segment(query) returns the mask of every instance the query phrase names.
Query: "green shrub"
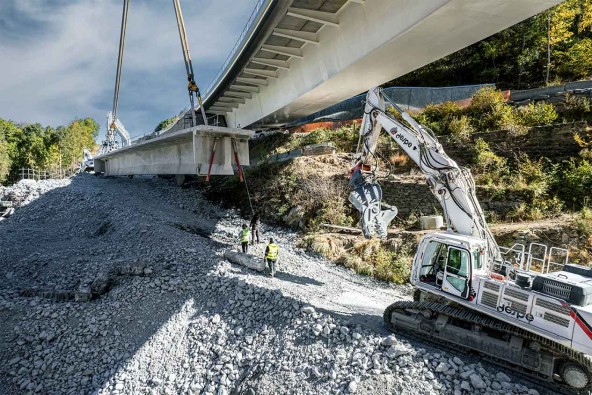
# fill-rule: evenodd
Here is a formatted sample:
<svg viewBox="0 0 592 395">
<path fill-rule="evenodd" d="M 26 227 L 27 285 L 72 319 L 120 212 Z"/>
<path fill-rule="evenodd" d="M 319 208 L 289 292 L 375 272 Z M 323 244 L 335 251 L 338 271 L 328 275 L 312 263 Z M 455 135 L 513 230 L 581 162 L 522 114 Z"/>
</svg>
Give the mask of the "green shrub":
<svg viewBox="0 0 592 395">
<path fill-rule="evenodd" d="M 348 124 L 336 129 L 324 128 L 324 127 L 316 129 L 306 134 L 292 135 L 288 135 L 288 141 L 281 144 L 273 153 L 281 153 L 304 147 L 306 145 L 326 143 L 334 143 L 337 151 L 342 152 L 354 152 L 357 145 L 358 137 L 358 130 L 359 126 L 356 124 Z"/>
<path fill-rule="evenodd" d="M 479 137 L 475 143 L 475 156 L 474 160 L 475 164 L 473 168 L 477 174 L 476 178 L 481 184 L 490 185 L 498 185 L 503 178 L 507 176 L 508 172 L 507 160 L 506 159 L 495 154 L 491 149 L 488 143 Z"/>
<path fill-rule="evenodd" d="M 358 268 L 356 268 L 356 272 L 363 275 L 369 276 L 373 276 L 374 271 L 374 267 L 372 265 L 365 263 L 362 262 Z"/>
<path fill-rule="evenodd" d="M 556 197 L 555 197 L 545 199 L 541 198 L 534 199 L 531 203 L 522 203 L 514 209 L 508 213 L 507 218 L 511 220 L 526 221 L 530 220 L 535 221 L 558 216 L 562 212 L 564 205 L 560 199 Z"/>
<path fill-rule="evenodd" d="M 527 189 L 533 192 L 533 196 L 536 198 L 541 196 L 547 193 L 554 179 L 555 173 L 555 167 L 551 166 L 547 159 L 541 158 L 535 161 L 530 159 L 526 154 L 521 154 L 517 161 L 515 171 L 511 173 L 510 182 L 514 188 L 521 189 Z"/>
<path fill-rule="evenodd" d="M 592 209 L 588 207 L 584 207 L 580 212 L 578 216 L 575 221 L 575 225 L 578 230 L 582 235 L 587 236 L 592 236 Z"/>
<path fill-rule="evenodd" d="M 473 95 L 471 103 L 469 108 L 473 111 L 484 113 L 493 111 L 495 108 L 506 104 L 506 101 L 501 91 L 492 86 L 486 86 L 481 88 Z"/>
<path fill-rule="evenodd" d="M 433 131 L 438 135 L 443 135 L 450 134 L 449 124 L 453 121 L 453 119 L 461 117 L 463 111 L 455 102 L 446 102 L 436 105 L 430 104 L 424 108 L 422 112 L 415 116 L 416 120 Z"/>
<path fill-rule="evenodd" d="M 592 162 L 592 150 L 588 149 L 585 149 L 581 151 L 579 153 L 582 158 L 589 162 Z"/>
<path fill-rule="evenodd" d="M 580 147 L 585 149 L 590 148 L 592 148 L 592 130 L 583 130 L 583 131 L 575 133 L 574 136 L 574 140 Z M 583 154 L 582 157 L 584 157 Z"/>
<path fill-rule="evenodd" d="M 321 255 L 329 259 L 335 259 L 341 256 L 344 252 L 343 243 L 340 239 L 329 236 L 319 235 L 309 235 L 302 240 L 301 245 L 305 248 L 310 251 Z"/>
<path fill-rule="evenodd" d="M 517 110 L 521 123 L 526 126 L 539 126 L 550 125 L 557 119 L 558 115 L 553 106 L 554 105 L 543 102 L 539 102 L 535 103 L 531 103 L 525 106 L 519 107 Z"/>
<path fill-rule="evenodd" d="M 480 131 L 507 130 L 514 135 L 520 135 L 525 133 L 527 129 L 522 123 L 514 108 L 507 103 L 501 91 L 497 90 L 493 87 L 487 86 L 478 90 L 473 97 L 470 106 L 466 109 L 476 129 Z"/>
<path fill-rule="evenodd" d="M 373 255 L 372 259 L 374 266 L 373 274 L 375 278 L 386 281 L 393 282 L 397 284 L 402 284 L 409 281 L 411 262 L 412 258 L 408 255 L 404 253 L 396 254 L 385 249 L 379 249 Z"/>
<path fill-rule="evenodd" d="M 363 264 L 362 258 L 358 256 L 346 253 L 337 259 L 336 263 L 340 264 L 347 268 L 353 269 L 353 270 L 357 271 L 357 268 L 361 267 Z"/>
<path fill-rule="evenodd" d="M 592 162 L 584 159 L 580 160 L 572 158 L 568 163 L 561 173 L 559 180 L 556 181 L 556 187 L 559 195 L 565 202 L 569 202 L 573 204 L 575 209 L 583 206 L 586 199 L 590 197 L 592 189 Z"/>
<path fill-rule="evenodd" d="M 452 119 L 448 125 L 449 134 L 454 137 L 457 141 L 465 142 L 469 140 L 471 135 L 475 132 L 468 117 L 464 115 L 458 118 L 456 117 Z"/>
<path fill-rule="evenodd" d="M 360 274 L 370 276 L 384 281 L 393 282 L 397 284 L 403 284 L 408 282 L 410 277 L 412 257 L 407 249 L 403 249 L 397 252 L 392 251 L 393 246 L 388 243 L 382 243 L 378 240 L 375 239 L 371 240 L 364 240 L 356 242 L 353 247 L 339 257 L 336 262 L 355 271 Z M 329 246 L 322 246 L 323 250 L 330 250 Z M 315 243 L 309 241 L 308 244 L 314 247 Z M 319 239 L 316 236 L 314 240 Z"/>
<path fill-rule="evenodd" d="M 565 108 L 561 115 L 565 116 L 569 120 L 582 120 L 592 116 L 592 99 L 571 94 L 567 94 L 564 101 Z"/>
<path fill-rule="evenodd" d="M 321 207 L 310 220 L 307 227 L 311 230 L 316 230 L 320 228 L 322 224 L 329 224 L 341 226 L 352 226 L 354 221 L 350 214 L 352 210 L 351 205 L 344 196 L 336 195 L 329 199 L 325 199 L 321 201 Z"/>
</svg>

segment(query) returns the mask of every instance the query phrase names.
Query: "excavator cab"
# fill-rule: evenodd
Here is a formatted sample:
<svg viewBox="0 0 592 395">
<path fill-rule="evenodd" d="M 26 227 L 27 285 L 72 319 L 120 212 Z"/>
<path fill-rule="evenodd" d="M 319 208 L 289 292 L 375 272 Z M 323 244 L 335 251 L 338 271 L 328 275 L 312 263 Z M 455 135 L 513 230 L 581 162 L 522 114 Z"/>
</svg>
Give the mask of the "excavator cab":
<svg viewBox="0 0 592 395">
<path fill-rule="evenodd" d="M 471 298 L 471 279 L 474 271 L 479 271 L 483 269 L 484 253 L 484 247 L 476 240 L 476 245 L 471 238 L 449 234 L 435 234 L 424 237 L 419 246 L 417 255 L 414 260 L 412 279 L 414 283 L 422 288 L 430 287 L 466 299 Z"/>
</svg>

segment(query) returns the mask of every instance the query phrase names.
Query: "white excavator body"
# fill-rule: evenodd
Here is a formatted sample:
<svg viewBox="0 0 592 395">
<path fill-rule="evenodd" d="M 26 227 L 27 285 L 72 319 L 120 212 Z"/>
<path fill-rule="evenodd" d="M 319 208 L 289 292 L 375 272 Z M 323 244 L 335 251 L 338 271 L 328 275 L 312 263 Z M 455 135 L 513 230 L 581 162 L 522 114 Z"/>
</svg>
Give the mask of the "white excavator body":
<svg viewBox="0 0 592 395">
<path fill-rule="evenodd" d="M 486 268 L 483 241 L 475 238 L 445 233 L 434 233 L 428 235 L 421 241 L 413 262 L 411 280 L 412 284 L 423 291 L 453 300 L 457 303 L 504 321 L 592 356 L 592 269 L 574 264 L 565 264 L 562 270 L 550 273 L 542 273 L 538 271 L 520 271 L 519 280 L 502 278 L 496 272 L 490 273 Z M 448 262 L 458 258 L 460 262 L 460 268 Z"/>
<path fill-rule="evenodd" d="M 354 188 L 349 199 L 360 212 L 360 222 L 365 238 L 387 236 L 386 228 L 397 212 L 393 207 L 384 208 L 380 200 L 383 192 L 375 178 L 373 165 L 379 132 L 385 129 L 425 174 L 427 184 L 444 209 L 448 231 L 428 234 L 420 242 L 414 258 L 410 281 L 417 289 L 414 301 L 395 302 L 385 310 L 384 319 L 389 329 L 439 342 L 447 346 L 452 344 L 477 351 L 497 362 L 502 361 L 549 381 L 556 381 L 574 389 L 590 388 L 592 380 L 592 268 L 568 263 L 569 251 L 534 243 L 528 248 L 518 244 L 510 248 L 499 247 L 486 223 L 484 215 L 476 196 L 474 180 L 469 171 L 447 156 L 434 134 L 391 102 L 394 109 L 399 112 L 404 123 L 387 113 L 384 95 L 378 87 L 368 91 L 364 117 L 361 125 L 358 152 L 351 170 L 350 185 Z"/>
</svg>

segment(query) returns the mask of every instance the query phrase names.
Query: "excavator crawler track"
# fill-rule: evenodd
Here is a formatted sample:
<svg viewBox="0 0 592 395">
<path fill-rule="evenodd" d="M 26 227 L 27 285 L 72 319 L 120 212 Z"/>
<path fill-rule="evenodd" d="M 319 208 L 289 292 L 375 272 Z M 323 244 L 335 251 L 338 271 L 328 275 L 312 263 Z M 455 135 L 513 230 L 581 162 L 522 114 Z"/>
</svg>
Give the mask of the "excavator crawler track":
<svg viewBox="0 0 592 395">
<path fill-rule="evenodd" d="M 511 368 L 515 372 L 526 378 L 537 387 L 544 388 L 543 393 L 582 394 L 591 394 L 592 360 L 589 356 L 548 339 L 505 322 L 463 308 L 432 301 L 399 301 L 392 304 L 385 309 L 383 317 L 386 325 L 390 331 L 425 340 L 456 352 L 460 348 L 469 351 L 476 351 L 484 358 L 496 364 Z M 448 342 L 440 337 L 432 336 L 429 332 L 408 327 L 403 324 L 393 324 L 392 315 L 397 312 L 401 314 L 412 315 L 422 312 L 431 315 L 430 321 L 435 322 L 436 317 L 443 315 L 457 322 L 461 321 L 467 324 L 474 325 L 521 338 L 528 341 L 540 343 L 542 349 L 555 355 L 567 363 L 574 363 L 587 370 L 589 384 L 583 389 L 575 389 L 560 381 L 545 377 L 542 382 L 537 372 L 503 359 L 486 354 L 479 347 L 473 347 L 469 344 L 459 344 L 452 339 Z"/>
</svg>

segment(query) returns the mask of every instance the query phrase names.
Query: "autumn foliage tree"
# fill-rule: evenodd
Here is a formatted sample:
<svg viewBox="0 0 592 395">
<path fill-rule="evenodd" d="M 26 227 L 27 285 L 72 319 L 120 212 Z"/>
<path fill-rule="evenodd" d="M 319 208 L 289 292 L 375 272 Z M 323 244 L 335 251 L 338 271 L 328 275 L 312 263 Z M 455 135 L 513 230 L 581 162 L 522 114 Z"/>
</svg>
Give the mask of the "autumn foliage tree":
<svg viewBox="0 0 592 395">
<path fill-rule="evenodd" d="M 548 83 L 592 78 L 592 0 L 567 0 L 556 6 L 466 48 L 452 54 L 393 81 L 389 85 L 410 86 L 438 86 L 471 84 L 493 82 L 503 89 L 524 89 L 542 86 Z M 547 79 L 547 69 L 550 75 Z"/>
<path fill-rule="evenodd" d="M 98 136 L 99 124 L 91 118 L 73 120 L 68 126 L 55 128 L 49 127 L 44 127 L 40 124 L 17 124 L 12 121 L 0 119 L 0 182 L 5 181 L 11 173 L 16 174 L 20 168 L 28 168 L 55 171 L 59 169 L 70 169 L 81 161 L 83 148 L 94 149 L 96 144 L 94 139 Z"/>
</svg>

